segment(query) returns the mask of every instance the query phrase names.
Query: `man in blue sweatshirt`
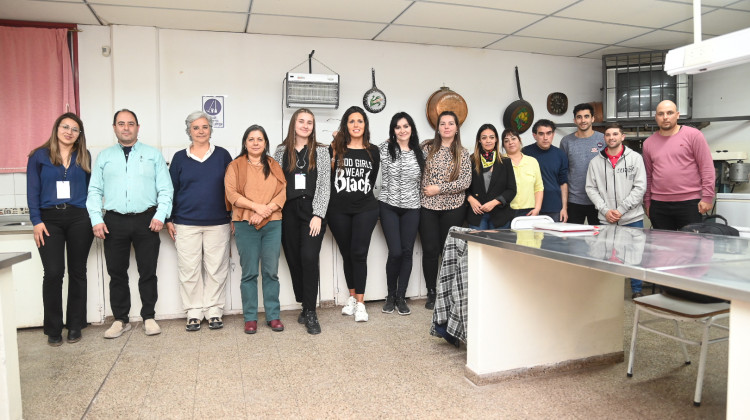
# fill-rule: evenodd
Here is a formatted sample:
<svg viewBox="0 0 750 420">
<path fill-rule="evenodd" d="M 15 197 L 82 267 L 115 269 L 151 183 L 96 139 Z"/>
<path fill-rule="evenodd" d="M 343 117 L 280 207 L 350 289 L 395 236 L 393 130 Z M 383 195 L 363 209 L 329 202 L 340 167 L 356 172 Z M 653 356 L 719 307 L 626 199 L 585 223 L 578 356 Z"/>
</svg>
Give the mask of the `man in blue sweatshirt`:
<svg viewBox="0 0 750 420">
<path fill-rule="evenodd" d="M 544 193 L 540 215 L 548 215 L 556 222 L 567 222 L 568 218 L 567 211 L 568 183 L 568 159 L 564 152 L 552 144 L 556 127 L 553 121 L 545 119 L 540 119 L 533 125 L 532 130 L 536 143 L 524 147 L 521 152 L 538 160 L 542 176 L 544 187 Z"/>
</svg>

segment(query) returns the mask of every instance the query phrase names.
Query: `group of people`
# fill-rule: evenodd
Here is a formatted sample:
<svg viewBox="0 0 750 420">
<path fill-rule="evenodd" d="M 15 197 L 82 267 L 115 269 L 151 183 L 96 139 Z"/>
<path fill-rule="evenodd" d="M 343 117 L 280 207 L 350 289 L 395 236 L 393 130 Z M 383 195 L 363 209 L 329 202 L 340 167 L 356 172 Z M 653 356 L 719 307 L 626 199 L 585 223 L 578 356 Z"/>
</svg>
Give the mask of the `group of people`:
<svg viewBox="0 0 750 420">
<path fill-rule="evenodd" d="M 159 233 L 165 226 L 177 249 L 177 266 L 188 331 L 199 331 L 205 318 L 209 329 L 222 329 L 231 235 L 235 238 L 242 268 L 241 289 L 245 333 L 252 334 L 258 330 L 258 278 L 261 274 L 266 324 L 274 331 L 285 330 L 280 318 L 278 262 L 283 247 L 296 300 L 303 306 L 297 321 L 312 335 L 321 332 L 316 310 L 320 275 L 319 256 L 325 230 L 328 225 L 341 253 L 349 296 L 341 312 L 362 323 L 369 319 L 364 300 L 367 276 L 367 257 L 372 234 L 379 219 L 389 251 L 385 270 L 388 294 L 381 311 L 408 315 L 411 311 L 404 298 L 411 274 L 414 243 L 419 232 L 423 249 L 422 266 L 427 288 L 426 309 L 434 309 L 439 258 L 450 228 L 465 224 L 477 229 L 505 228 L 516 216 L 547 215 L 560 222 L 643 226 L 643 202 L 655 228 L 673 229 L 694 221 L 711 208 L 713 196 L 713 169 L 705 140 L 698 130 L 678 125 L 676 106 L 667 100 L 658 105 L 655 117 L 660 130 L 645 142 L 643 157 L 624 146 L 622 126 L 608 125 L 604 134 L 593 131 L 593 107 L 582 103 L 573 110 L 578 131 L 562 139 L 560 149 L 552 145 L 556 124 L 543 118 L 532 126 L 535 143 L 523 147 L 519 132 L 506 128 L 501 135 L 491 123 L 479 127 L 472 154 L 462 146 L 458 116 L 451 111 L 440 113 L 434 137 L 420 142 L 413 118 L 403 111 L 391 118 L 387 140 L 378 146 L 371 143 L 368 115 L 357 105 L 347 109 L 329 147 L 317 141 L 314 113 L 300 108 L 291 117 L 285 139 L 271 156 L 268 135 L 262 126 L 252 125 L 243 133 L 240 153 L 234 160 L 227 150 L 211 143 L 212 118 L 198 110 L 185 119 L 190 146 L 176 153 L 169 168 L 158 150 L 138 141 L 139 122 L 133 110 L 116 111 L 112 124 L 118 143 L 102 151 L 93 164 L 87 149 L 83 123 L 74 113 L 63 114 L 55 121 L 49 141 L 30 153 L 27 171 L 27 195 L 35 239 L 43 264 L 44 331 L 51 346 L 62 345 L 62 329 L 67 326 L 69 343 L 77 342 L 86 323 L 86 261 L 94 236 L 103 239 L 114 322 L 103 336 L 114 339 L 131 329 L 129 315 L 131 304 L 128 272 L 131 245 L 135 252 L 143 323 L 146 335 L 160 334 L 154 310 L 158 296 L 156 270 L 160 244 Z M 63 324 L 62 289 L 66 254 L 69 279 L 66 320 Z M 381 176 L 381 193 L 374 195 L 378 172 Z"/>
</svg>

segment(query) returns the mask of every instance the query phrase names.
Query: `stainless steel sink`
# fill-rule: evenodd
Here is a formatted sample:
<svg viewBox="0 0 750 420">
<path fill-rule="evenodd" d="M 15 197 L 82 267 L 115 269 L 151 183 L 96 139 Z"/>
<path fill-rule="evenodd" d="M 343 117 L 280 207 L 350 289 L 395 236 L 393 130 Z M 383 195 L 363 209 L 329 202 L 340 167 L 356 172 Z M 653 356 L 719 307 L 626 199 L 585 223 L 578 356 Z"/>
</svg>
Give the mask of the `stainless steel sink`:
<svg viewBox="0 0 750 420">
<path fill-rule="evenodd" d="M 28 214 L 22 214 L 20 215 L 0 215 L 0 232 L 9 232 L 30 231 L 33 227 Z"/>
</svg>

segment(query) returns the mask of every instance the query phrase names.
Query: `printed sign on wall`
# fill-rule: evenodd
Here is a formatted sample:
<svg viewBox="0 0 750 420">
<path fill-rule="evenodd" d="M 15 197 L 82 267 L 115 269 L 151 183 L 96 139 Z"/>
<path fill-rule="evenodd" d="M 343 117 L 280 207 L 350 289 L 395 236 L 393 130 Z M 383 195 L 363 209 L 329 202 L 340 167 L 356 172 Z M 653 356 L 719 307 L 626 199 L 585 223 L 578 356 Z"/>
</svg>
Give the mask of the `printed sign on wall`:
<svg viewBox="0 0 750 420">
<path fill-rule="evenodd" d="M 213 118 L 213 128 L 224 128 L 224 100 L 225 96 L 202 96 L 202 110 Z"/>
</svg>

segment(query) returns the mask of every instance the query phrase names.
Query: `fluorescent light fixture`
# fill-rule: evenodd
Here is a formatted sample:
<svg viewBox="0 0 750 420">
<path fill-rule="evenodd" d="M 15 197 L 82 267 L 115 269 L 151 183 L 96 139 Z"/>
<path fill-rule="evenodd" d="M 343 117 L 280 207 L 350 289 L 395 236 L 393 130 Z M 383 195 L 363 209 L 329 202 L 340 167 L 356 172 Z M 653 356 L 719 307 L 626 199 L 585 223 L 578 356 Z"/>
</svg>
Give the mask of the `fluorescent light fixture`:
<svg viewBox="0 0 750 420">
<path fill-rule="evenodd" d="M 693 44 L 677 48 L 669 51 L 666 56 L 664 70 L 671 76 L 682 74 L 697 74 L 750 62 L 750 27 L 738 31 L 719 36 L 703 41 L 698 41 Z"/>
</svg>

